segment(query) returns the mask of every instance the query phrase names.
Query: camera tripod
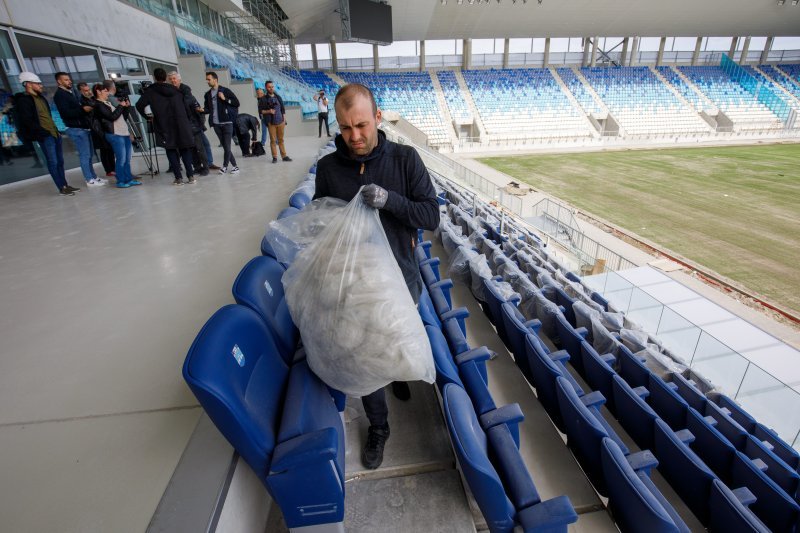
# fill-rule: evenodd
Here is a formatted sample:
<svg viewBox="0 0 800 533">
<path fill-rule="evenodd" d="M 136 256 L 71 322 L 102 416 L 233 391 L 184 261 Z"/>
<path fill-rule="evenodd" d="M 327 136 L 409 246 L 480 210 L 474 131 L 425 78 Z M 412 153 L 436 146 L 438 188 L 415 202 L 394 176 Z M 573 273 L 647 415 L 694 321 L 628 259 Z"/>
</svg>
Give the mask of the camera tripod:
<svg viewBox="0 0 800 533">
<path fill-rule="evenodd" d="M 139 149 L 147 167 L 147 172 L 153 179 L 155 175 L 160 174 L 160 169 L 157 157 L 155 135 L 152 126 L 146 127 L 147 143 L 144 142 L 144 135 L 140 127 L 140 123 L 135 121 L 128 117 L 126 120 L 130 133 L 133 135 L 132 144 Z"/>
</svg>

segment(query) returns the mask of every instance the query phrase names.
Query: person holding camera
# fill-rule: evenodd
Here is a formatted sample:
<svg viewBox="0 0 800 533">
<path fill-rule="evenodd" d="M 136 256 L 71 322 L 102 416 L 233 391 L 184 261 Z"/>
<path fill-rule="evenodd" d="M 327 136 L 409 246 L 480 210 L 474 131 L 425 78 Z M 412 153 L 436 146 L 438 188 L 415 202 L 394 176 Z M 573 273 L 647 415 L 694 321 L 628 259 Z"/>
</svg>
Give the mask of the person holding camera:
<svg viewBox="0 0 800 533">
<path fill-rule="evenodd" d="M 277 163 L 277 154 L 279 149 L 283 162 L 289 162 L 293 160 L 286 154 L 284 143 L 285 115 L 285 107 L 282 99 L 275 91 L 273 82 L 269 80 L 265 82 L 266 95 L 259 100 L 258 110 L 260 115 L 267 121 L 272 157 L 272 163 Z"/>
<path fill-rule="evenodd" d="M 321 90 L 313 97 L 318 106 L 319 136 L 321 138 L 322 126 L 324 122 L 327 137 L 331 137 L 329 129 L 328 118 L 329 101 L 325 95 L 324 90 Z"/>
<path fill-rule="evenodd" d="M 101 125 L 107 141 L 114 151 L 115 157 L 116 188 L 126 188 L 143 184 L 138 180 L 134 179 L 131 168 L 132 145 L 130 132 L 126 121 L 129 115 L 130 101 L 126 98 L 118 98 L 119 105 L 115 107 L 110 101 L 110 90 L 103 84 L 95 84 L 92 89 L 96 102 L 94 111 Z"/>
</svg>

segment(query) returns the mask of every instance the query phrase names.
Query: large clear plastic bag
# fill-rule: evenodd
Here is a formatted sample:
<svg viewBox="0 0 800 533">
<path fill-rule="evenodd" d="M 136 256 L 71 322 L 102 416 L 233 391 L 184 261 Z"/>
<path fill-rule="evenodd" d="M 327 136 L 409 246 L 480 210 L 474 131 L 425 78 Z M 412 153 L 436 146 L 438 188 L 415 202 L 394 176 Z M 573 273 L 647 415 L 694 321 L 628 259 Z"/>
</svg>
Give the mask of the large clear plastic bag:
<svg viewBox="0 0 800 533">
<path fill-rule="evenodd" d="M 531 296 L 535 302 L 536 316 L 540 321 L 542 325 L 542 330 L 548 338 L 553 339 L 558 336 L 556 327 L 557 315 L 561 313 L 556 304 L 550 301 L 542 292 L 538 291 Z"/>
<path fill-rule="evenodd" d="M 449 257 L 461 244 L 467 243 L 467 239 L 463 236 L 461 227 L 451 223 L 446 219 L 441 220 L 442 234 L 442 244 Z"/>
<path fill-rule="evenodd" d="M 471 291 L 475 298 L 485 303 L 486 299 L 484 292 L 483 279 L 490 279 L 492 276 L 492 271 L 484 255 L 480 254 L 469 259 L 469 265 L 471 277 Z"/>
<path fill-rule="evenodd" d="M 480 255 L 469 246 L 462 245 L 457 248 L 450 257 L 450 266 L 448 270 L 448 275 L 454 282 L 469 286 L 472 280 L 470 268 L 470 260 Z"/>
<path fill-rule="evenodd" d="M 511 284 L 507 282 L 503 281 L 499 281 L 492 279 L 490 279 L 486 282 L 491 286 L 501 299 L 503 301 L 508 301 L 513 298 L 518 301 L 521 299 L 520 294 L 516 292 Z"/>
<path fill-rule="evenodd" d="M 435 369 L 430 345 L 418 312 L 383 230 L 377 211 L 365 205 L 359 192 L 352 201 L 333 218 L 313 243 L 299 253 L 283 277 L 286 299 L 291 315 L 301 334 L 309 366 L 329 386 L 351 396 L 366 396 L 394 381 L 409 381 L 422 380 L 432 384 L 435 379 Z"/>
<path fill-rule="evenodd" d="M 285 264 L 291 264 L 298 253 L 314 241 L 317 237 L 342 210 L 348 204 L 338 198 L 324 197 L 313 201 L 307 205 L 299 212 L 279 220 L 271 221 L 267 228 L 266 237 L 272 247 L 278 261 Z"/>
</svg>

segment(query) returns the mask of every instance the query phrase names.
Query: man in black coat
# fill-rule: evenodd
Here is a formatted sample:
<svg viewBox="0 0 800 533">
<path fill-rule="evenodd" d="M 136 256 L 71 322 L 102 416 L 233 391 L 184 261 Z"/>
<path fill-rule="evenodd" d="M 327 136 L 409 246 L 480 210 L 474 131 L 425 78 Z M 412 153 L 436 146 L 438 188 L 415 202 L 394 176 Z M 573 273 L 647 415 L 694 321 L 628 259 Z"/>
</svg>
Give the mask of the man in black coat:
<svg viewBox="0 0 800 533">
<path fill-rule="evenodd" d="M 228 164 L 232 165 L 230 173 L 238 173 L 239 169 L 231 150 L 231 141 L 234 134 L 234 125 L 240 104 L 235 94 L 228 88 L 219 85 L 218 75 L 214 71 L 206 73 L 206 80 L 210 90 L 205 93 L 204 102 L 204 112 L 209 115 L 209 123 L 213 128 L 218 137 L 223 148 L 224 154 L 223 166 L 219 172 L 224 174 L 229 171 Z"/>
<path fill-rule="evenodd" d="M 173 71 L 168 74 L 168 82 L 175 87 L 183 94 L 184 104 L 191 126 L 195 142 L 192 152 L 195 173 L 206 177 L 209 173 L 209 163 L 207 157 L 203 140 L 204 131 L 206 130 L 205 121 L 205 116 L 199 103 L 193 94 L 190 87 L 182 82 L 180 74 L 176 71 Z"/>
<path fill-rule="evenodd" d="M 242 152 L 243 157 L 251 157 L 251 138 L 257 142 L 258 134 L 259 122 L 257 118 L 249 114 L 241 113 L 237 116 L 236 123 L 236 130 L 240 148 Z"/>
<path fill-rule="evenodd" d="M 167 82 L 167 74 L 164 69 L 158 68 L 154 70 L 154 83 L 146 90 L 136 104 L 136 109 L 142 116 L 146 116 L 146 107 L 150 106 L 154 130 L 158 143 L 165 148 L 171 167 L 174 171 L 174 185 L 182 185 L 182 178 L 180 160 L 184 162 L 188 183 L 195 183 L 192 159 L 192 149 L 195 145 L 194 136 L 184 102 L 184 96 L 182 92 Z"/>
<path fill-rule="evenodd" d="M 318 160 L 317 168 L 315 198 L 328 196 L 351 201 L 363 185 L 362 198 L 367 205 L 380 210 L 379 215 L 385 233 L 414 301 L 418 301 L 423 285 L 413 252 L 418 228 L 433 230 L 439 225 L 439 207 L 430 177 L 419 155 L 412 147 L 391 142 L 378 127 L 381 117 L 373 95 L 367 87 L 354 83 L 343 86 L 336 95 L 334 106 L 341 133 L 335 140 L 337 151 Z M 383 388 L 361 399 L 370 423 L 367 441 L 362 453 L 362 461 L 367 468 L 374 469 L 381 465 L 385 443 L 389 436 L 388 409 Z M 393 383 L 393 391 L 399 399 L 406 400 L 411 396 L 406 383 Z"/>
</svg>

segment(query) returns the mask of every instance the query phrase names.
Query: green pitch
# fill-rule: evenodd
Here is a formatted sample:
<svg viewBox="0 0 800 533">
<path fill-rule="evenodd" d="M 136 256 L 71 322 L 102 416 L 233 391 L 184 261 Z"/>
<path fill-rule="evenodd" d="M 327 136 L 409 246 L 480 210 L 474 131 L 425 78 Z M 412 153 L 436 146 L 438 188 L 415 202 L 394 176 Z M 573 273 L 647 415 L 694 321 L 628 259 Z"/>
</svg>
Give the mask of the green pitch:
<svg viewBox="0 0 800 533">
<path fill-rule="evenodd" d="M 484 158 L 482 162 L 567 202 L 584 211 L 598 216 L 695 261 L 796 312 L 800 312 L 800 144 L 655 150 Z"/>
</svg>

